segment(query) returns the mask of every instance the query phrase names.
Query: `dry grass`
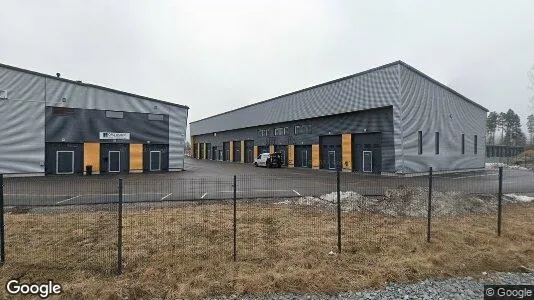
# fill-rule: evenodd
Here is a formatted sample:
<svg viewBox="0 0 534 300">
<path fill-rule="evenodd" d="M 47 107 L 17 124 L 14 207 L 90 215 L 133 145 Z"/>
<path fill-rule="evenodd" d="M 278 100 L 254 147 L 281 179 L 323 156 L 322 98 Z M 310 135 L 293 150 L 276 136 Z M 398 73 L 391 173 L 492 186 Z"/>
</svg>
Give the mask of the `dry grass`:
<svg viewBox="0 0 534 300">
<path fill-rule="evenodd" d="M 230 205 L 210 204 L 165 208 L 133 208 L 124 212 L 124 275 L 114 276 L 116 257 L 116 212 L 79 212 L 10 214 L 6 216 L 6 230 L 7 263 L 0 271 L 2 283 L 11 278 L 19 278 L 25 282 L 53 279 L 64 286 L 63 298 L 195 298 L 222 295 L 288 292 L 329 294 L 342 291 L 381 287 L 387 282 L 409 282 L 437 276 L 476 275 L 484 271 L 516 271 L 520 265 L 534 265 L 534 204 L 509 206 L 504 211 L 503 237 L 496 237 L 496 215 L 468 215 L 433 220 L 432 243 L 426 244 L 426 220 L 363 214 L 354 212 L 343 214 L 343 254 L 328 255 L 330 251 L 337 252 L 336 215 L 332 211 L 298 207 L 249 203 L 238 206 L 238 263 L 232 262 L 232 209 Z"/>
</svg>

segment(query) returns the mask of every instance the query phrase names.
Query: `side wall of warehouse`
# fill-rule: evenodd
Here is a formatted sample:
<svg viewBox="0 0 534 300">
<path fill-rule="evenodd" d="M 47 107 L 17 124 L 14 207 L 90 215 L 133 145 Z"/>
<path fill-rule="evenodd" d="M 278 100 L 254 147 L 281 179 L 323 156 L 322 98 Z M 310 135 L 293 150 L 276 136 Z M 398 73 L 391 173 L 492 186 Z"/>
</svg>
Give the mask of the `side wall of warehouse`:
<svg viewBox="0 0 534 300">
<path fill-rule="evenodd" d="M 401 66 L 401 90 L 402 134 L 402 148 L 403 172 L 426 172 L 430 166 L 439 171 L 485 168 L 485 127 L 487 110 L 461 97 L 456 93 L 445 88 L 405 66 Z M 418 131 L 422 131 L 422 151 L 419 151 Z M 439 154 L 436 154 L 436 132 L 439 132 Z M 462 133 L 463 137 L 463 155 L 462 152 Z M 475 142 L 477 150 L 475 155 Z"/>
<path fill-rule="evenodd" d="M 7 91 L 7 99 L 0 99 L 0 173 L 43 173 L 45 161 L 45 85 L 44 79 L 27 73 L 0 67 L 0 90 Z"/>
</svg>

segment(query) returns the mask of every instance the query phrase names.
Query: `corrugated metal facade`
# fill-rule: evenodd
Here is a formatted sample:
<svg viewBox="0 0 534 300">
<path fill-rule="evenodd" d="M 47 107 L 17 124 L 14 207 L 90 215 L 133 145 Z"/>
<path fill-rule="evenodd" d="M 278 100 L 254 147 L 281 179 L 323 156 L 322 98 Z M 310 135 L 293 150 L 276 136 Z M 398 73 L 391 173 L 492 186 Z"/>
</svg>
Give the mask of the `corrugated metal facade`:
<svg viewBox="0 0 534 300">
<path fill-rule="evenodd" d="M 276 126 L 281 123 L 327 116 L 335 116 L 349 112 L 361 111 L 388 106 L 392 106 L 392 119 L 395 165 L 393 171 L 401 173 L 426 171 L 430 165 L 439 170 L 478 168 L 484 167 L 484 150 L 480 150 L 478 156 L 467 150 L 463 156 L 458 156 L 457 141 L 464 132 L 467 146 L 471 143 L 475 134 L 479 136 L 478 140 L 479 148 L 484 149 L 484 132 L 486 109 L 435 81 L 422 73 L 402 62 L 398 61 L 390 64 L 333 81 L 211 117 L 191 123 L 191 135 L 197 137 L 216 132 L 232 136 L 238 129 L 269 125 Z M 431 149 L 434 144 L 434 131 L 441 132 L 442 141 L 440 155 L 435 155 Z M 418 155 L 417 134 L 419 130 L 425 131 L 424 140 L 423 154 Z M 449 119 L 452 112 L 454 119 Z M 211 139 L 210 143 L 218 143 Z M 202 142 L 198 137 L 195 141 Z"/>
<path fill-rule="evenodd" d="M 437 170 L 448 170 L 484 168 L 485 160 L 485 139 L 486 111 L 462 98 L 455 93 L 440 86 L 435 82 L 418 74 L 406 66 L 401 65 L 401 106 L 403 141 L 402 145 L 403 149 L 402 156 L 404 172 L 415 172 L 424 171 L 430 166 Z M 422 154 L 418 154 L 418 130 L 423 132 L 423 148 Z M 435 154 L 435 132 L 440 132 L 439 154 Z M 478 136 L 478 153 L 474 154 L 474 135 Z M 462 155 L 462 133 L 465 138 L 465 151 Z"/>
<path fill-rule="evenodd" d="M 157 100 L 87 84 L 79 83 L 13 67 L 0 64 L 0 90 L 6 90 L 8 94 L 8 100 L 0 100 L 0 173 L 44 173 L 45 145 L 45 110 L 47 106 L 68 107 L 73 108 L 159 114 L 168 115 L 169 169 L 183 169 L 184 165 L 185 141 L 185 132 L 187 124 L 188 107 L 177 105 Z"/>
</svg>

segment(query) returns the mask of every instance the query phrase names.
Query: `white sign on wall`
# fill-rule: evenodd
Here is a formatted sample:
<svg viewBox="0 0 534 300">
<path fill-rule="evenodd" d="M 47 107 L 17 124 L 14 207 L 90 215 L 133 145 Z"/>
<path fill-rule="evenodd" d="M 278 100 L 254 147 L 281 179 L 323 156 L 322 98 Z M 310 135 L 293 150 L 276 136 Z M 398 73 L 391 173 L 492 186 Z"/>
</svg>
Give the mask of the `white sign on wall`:
<svg viewBox="0 0 534 300">
<path fill-rule="evenodd" d="M 99 138 L 105 140 L 112 140 L 117 139 L 126 140 L 130 140 L 130 133 L 124 133 L 106 132 L 99 132 Z"/>
</svg>

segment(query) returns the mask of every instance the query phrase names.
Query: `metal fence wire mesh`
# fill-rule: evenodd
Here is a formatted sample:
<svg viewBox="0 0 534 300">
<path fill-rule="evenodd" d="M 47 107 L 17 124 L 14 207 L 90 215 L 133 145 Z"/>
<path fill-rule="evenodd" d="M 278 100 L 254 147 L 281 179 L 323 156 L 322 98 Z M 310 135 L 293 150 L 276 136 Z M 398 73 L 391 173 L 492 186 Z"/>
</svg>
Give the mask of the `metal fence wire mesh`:
<svg viewBox="0 0 534 300">
<path fill-rule="evenodd" d="M 219 275 L 232 271 L 222 266 L 228 262 L 275 265 L 281 261 L 291 261 L 301 267 L 312 261 L 323 263 L 326 256 L 343 253 L 354 263 L 372 268 L 374 259 L 381 257 L 399 258 L 425 248 L 428 242 L 445 245 L 459 237 L 467 245 L 475 247 L 483 237 L 501 235 L 514 237 L 519 228 L 534 228 L 534 204 L 529 196 L 534 196 L 534 183 L 519 179 L 526 170 L 504 169 L 501 176 L 496 168 L 481 174 L 412 174 L 408 176 L 384 176 L 338 172 L 321 172 L 311 177 L 288 177 L 243 175 L 205 178 L 129 177 L 123 180 L 120 190 L 118 177 L 90 177 L 4 178 L 2 195 L 4 214 L 2 253 L 6 262 L 22 269 L 61 270 L 86 270 L 100 274 L 128 273 L 139 267 L 179 279 L 207 267 L 220 268 Z M 533 244 L 534 231 L 528 236 L 516 236 Z"/>
</svg>

